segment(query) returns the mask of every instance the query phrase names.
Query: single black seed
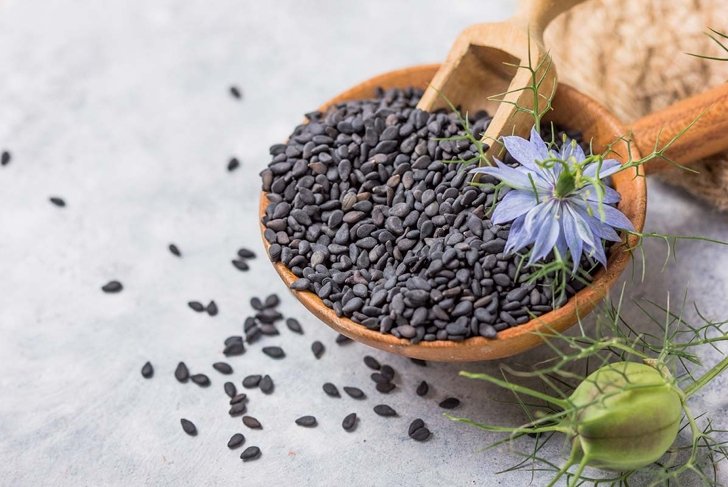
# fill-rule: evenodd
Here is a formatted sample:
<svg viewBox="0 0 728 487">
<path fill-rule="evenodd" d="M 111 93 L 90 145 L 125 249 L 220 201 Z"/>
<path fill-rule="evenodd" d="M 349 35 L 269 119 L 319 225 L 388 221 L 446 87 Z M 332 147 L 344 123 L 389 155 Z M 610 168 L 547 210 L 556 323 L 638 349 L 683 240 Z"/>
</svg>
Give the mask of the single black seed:
<svg viewBox="0 0 728 487">
<path fill-rule="evenodd" d="M 459 406 L 460 404 L 460 400 L 456 398 L 452 397 L 449 397 L 439 403 L 439 406 L 444 409 L 453 409 Z"/>
<path fill-rule="evenodd" d="M 242 382 L 243 387 L 248 389 L 258 387 L 261 381 L 262 377 L 261 375 L 249 375 L 244 378 Z"/>
<path fill-rule="evenodd" d="M 144 378 L 151 378 L 154 374 L 154 370 L 152 365 L 150 362 L 146 362 L 143 366 L 141 370 L 141 373 Z"/>
<path fill-rule="evenodd" d="M 323 390 L 328 396 L 333 397 L 340 397 L 340 393 L 338 389 L 334 384 L 328 382 L 323 384 Z"/>
<path fill-rule="evenodd" d="M 186 383 L 189 379 L 189 370 L 184 362 L 179 362 L 175 370 L 174 375 L 177 380 L 182 383 Z"/>
<path fill-rule="evenodd" d="M 263 353 L 272 358 L 276 359 L 280 359 L 285 357 L 285 353 L 281 347 L 275 346 L 262 347 Z"/>
<path fill-rule="evenodd" d="M 240 163 L 238 159 L 234 157 L 232 157 L 229 161 L 227 165 L 227 169 L 230 173 L 231 172 L 237 169 L 240 165 Z"/>
<path fill-rule="evenodd" d="M 173 244 L 169 244 L 168 248 L 170 252 L 174 255 L 178 257 L 181 257 L 181 253 L 179 249 L 176 245 L 172 243 Z"/>
<path fill-rule="evenodd" d="M 387 417 L 392 417 L 397 416 L 397 412 L 389 406 L 384 404 L 379 404 L 381 405 L 377 405 L 373 408 L 375 413 L 380 416 Z"/>
<path fill-rule="evenodd" d="M 392 380 L 388 377 L 380 373 L 376 372 L 370 375 L 371 378 L 374 382 L 378 384 L 383 383 L 388 383 Z"/>
<path fill-rule="evenodd" d="M 246 426 L 252 429 L 262 429 L 262 426 L 260 422 L 255 418 L 251 416 L 243 416 L 242 421 Z"/>
<path fill-rule="evenodd" d="M 385 365 L 381 367 L 380 371 L 381 375 L 391 380 L 393 379 L 395 375 L 395 371 L 392 367 L 388 365 Z"/>
<path fill-rule="evenodd" d="M 119 281 L 114 280 L 110 281 L 101 287 L 102 291 L 106 293 L 116 293 L 120 292 L 123 288 L 123 286 Z"/>
<path fill-rule="evenodd" d="M 390 382 L 386 382 L 384 383 L 377 383 L 376 388 L 378 392 L 386 394 L 390 392 L 396 388 L 395 384 Z"/>
<path fill-rule="evenodd" d="M 247 262 L 243 260 L 239 259 L 235 259 L 231 261 L 231 262 L 235 268 L 241 271 L 247 271 L 249 270 L 249 266 Z"/>
<path fill-rule="evenodd" d="M 199 386 L 204 387 L 206 387 L 210 385 L 210 380 L 208 376 L 204 374 L 195 374 L 190 377 L 191 381 Z"/>
<path fill-rule="evenodd" d="M 252 297 L 250 301 L 251 307 L 257 311 L 261 311 L 265 308 L 262 301 L 257 297 Z"/>
<path fill-rule="evenodd" d="M 381 366 L 377 359 L 371 356 L 367 355 L 368 356 L 365 356 L 363 360 L 366 366 L 373 370 L 380 370 Z"/>
<path fill-rule="evenodd" d="M 188 306 L 193 310 L 197 312 L 201 312 L 205 310 L 204 306 L 201 302 L 197 301 L 190 301 L 189 303 L 188 301 Z"/>
<path fill-rule="evenodd" d="M 424 421 L 420 418 L 416 418 L 418 419 L 413 420 L 410 425 L 408 431 L 408 435 L 411 436 L 417 430 L 424 427 L 425 425 Z"/>
<path fill-rule="evenodd" d="M 296 424 L 300 426 L 307 427 L 313 427 L 317 426 L 317 421 L 315 417 L 314 416 L 306 415 L 308 416 L 303 416 L 295 420 Z"/>
<path fill-rule="evenodd" d="M 214 300 L 209 302 L 206 308 L 206 310 L 209 316 L 216 316 L 218 313 L 218 307 Z"/>
<path fill-rule="evenodd" d="M 247 407 L 245 403 L 246 402 L 241 401 L 240 402 L 234 403 L 229 410 L 229 415 L 233 417 L 242 415 L 243 414 L 247 411 Z"/>
<path fill-rule="evenodd" d="M 244 393 L 239 393 L 241 394 L 235 394 L 228 403 L 232 405 L 237 404 L 246 400 L 248 396 Z"/>
<path fill-rule="evenodd" d="M 259 386 L 261 391 L 266 394 L 271 394 L 274 390 L 274 384 L 270 376 L 269 375 L 265 375 L 261 380 Z"/>
<path fill-rule="evenodd" d="M 342 334 L 339 334 L 336 338 L 335 342 L 339 345 L 341 345 L 349 343 L 353 340 L 352 339 Z"/>
<path fill-rule="evenodd" d="M 423 367 L 427 366 L 427 362 L 423 360 L 415 358 L 410 358 L 411 362 L 415 364 Z"/>
<path fill-rule="evenodd" d="M 429 429 L 425 427 L 423 427 L 416 430 L 411 434 L 409 436 L 414 440 L 420 442 L 426 441 L 431 437 L 431 433 Z"/>
<path fill-rule="evenodd" d="M 232 96 L 237 99 L 241 99 L 242 97 L 242 93 L 238 87 L 233 85 L 234 86 L 230 86 L 229 91 Z"/>
<path fill-rule="evenodd" d="M 286 320 L 286 324 L 289 330 L 295 333 L 302 334 L 303 334 L 303 330 L 298 320 L 294 318 L 289 318 Z"/>
<path fill-rule="evenodd" d="M 10 152 L 6 150 L 7 151 L 3 151 L 0 157 L 0 165 L 5 166 L 9 164 L 11 160 L 11 154 Z"/>
<path fill-rule="evenodd" d="M 227 444 L 228 448 L 232 450 L 237 448 L 243 445 L 245 441 L 245 439 L 244 435 L 240 433 L 235 433 L 237 434 L 232 435 Z"/>
<path fill-rule="evenodd" d="M 184 432 L 191 436 L 196 436 L 197 434 L 197 429 L 194 423 L 184 418 L 183 417 L 180 421 L 182 428 Z"/>
<path fill-rule="evenodd" d="M 49 200 L 52 204 L 58 207 L 65 207 L 66 205 L 65 201 L 62 198 L 58 197 L 50 197 Z"/>
<path fill-rule="evenodd" d="M 235 385 L 231 382 L 226 382 L 224 385 L 224 390 L 227 396 L 231 398 L 234 398 L 237 394 L 237 389 Z"/>
<path fill-rule="evenodd" d="M 233 373 L 233 371 L 232 367 L 228 364 L 224 362 L 217 362 L 213 364 L 213 368 L 219 372 L 223 374 L 228 375 Z"/>
<path fill-rule="evenodd" d="M 261 455 L 261 451 L 257 446 L 252 446 L 245 449 L 242 453 L 240 457 L 244 462 L 246 462 L 258 459 Z"/>
<path fill-rule="evenodd" d="M 276 307 L 280 304 L 280 299 L 278 295 L 276 294 L 272 294 L 268 296 L 267 296 L 264 303 L 265 307 L 268 308 Z"/>
<path fill-rule="evenodd" d="M 318 359 L 322 356 L 325 350 L 325 348 L 323 344 L 319 341 L 314 341 L 311 346 L 311 349 L 315 357 Z"/>
<path fill-rule="evenodd" d="M 252 259 L 256 257 L 256 253 L 251 250 L 247 248 L 239 248 L 237 252 L 238 256 L 245 259 Z"/>
<path fill-rule="evenodd" d="M 242 355 L 245 351 L 244 344 L 240 341 L 236 341 L 228 344 L 224 347 L 223 354 L 226 356 L 233 356 Z"/>
<path fill-rule="evenodd" d="M 355 399 L 364 399 L 366 396 L 362 390 L 358 388 L 354 387 L 347 386 L 343 387 L 344 391 L 351 397 Z"/>
<path fill-rule="evenodd" d="M 429 390 L 429 386 L 427 382 L 425 381 L 421 381 L 416 390 L 416 394 L 421 397 L 425 396 L 428 392 Z"/>
<path fill-rule="evenodd" d="M 350 432 L 354 430 L 357 424 L 357 413 L 350 413 L 344 418 L 342 422 L 342 426 L 345 431 Z"/>
</svg>

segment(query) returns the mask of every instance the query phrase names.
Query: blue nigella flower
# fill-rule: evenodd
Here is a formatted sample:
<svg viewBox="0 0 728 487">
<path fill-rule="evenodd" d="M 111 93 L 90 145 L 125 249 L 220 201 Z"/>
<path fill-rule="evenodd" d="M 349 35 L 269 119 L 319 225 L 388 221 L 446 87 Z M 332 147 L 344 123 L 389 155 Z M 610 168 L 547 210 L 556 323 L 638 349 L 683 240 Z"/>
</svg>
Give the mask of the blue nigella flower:
<svg viewBox="0 0 728 487">
<path fill-rule="evenodd" d="M 543 259 L 555 250 L 565 260 L 569 254 L 573 265 L 573 273 L 577 271 L 583 252 L 592 257 L 605 266 L 607 261 L 602 240 L 620 241 L 616 230 L 633 230 L 633 226 L 627 217 L 612 205 L 620 201 L 620 193 L 598 181 L 620 170 L 620 161 L 587 155 L 575 141 L 565 141 L 560 150 L 548 147 L 534 127 L 530 141 L 516 136 L 503 137 L 505 148 L 520 165 L 514 168 L 496 160 L 496 166 L 477 168 L 471 171 L 495 177 L 511 189 L 496 206 L 491 219 L 494 224 L 512 223 L 505 251 L 515 252 L 533 244 L 528 265 Z M 600 198 L 595 181 L 602 193 Z"/>
</svg>

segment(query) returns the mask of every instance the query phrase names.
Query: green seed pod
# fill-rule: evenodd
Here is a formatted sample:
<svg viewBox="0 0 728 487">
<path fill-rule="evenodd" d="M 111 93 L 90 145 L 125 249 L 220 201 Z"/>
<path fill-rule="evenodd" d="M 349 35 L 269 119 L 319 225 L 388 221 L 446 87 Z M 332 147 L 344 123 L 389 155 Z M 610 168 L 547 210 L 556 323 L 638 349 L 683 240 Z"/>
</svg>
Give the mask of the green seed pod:
<svg viewBox="0 0 728 487">
<path fill-rule="evenodd" d="M 634 362 L 619 362 L 604 366 L 587 377 L 574 391 L 570 398 L 575 408 L 576 416 L 573 420 L 575 438 L 587 464 L 608 470 L 627 471 L 638 469 L 657 461 L 676 440 L 682 415 L 682 398 L 668 370 L 659 370 L 652 366 Z"/>
</svg>

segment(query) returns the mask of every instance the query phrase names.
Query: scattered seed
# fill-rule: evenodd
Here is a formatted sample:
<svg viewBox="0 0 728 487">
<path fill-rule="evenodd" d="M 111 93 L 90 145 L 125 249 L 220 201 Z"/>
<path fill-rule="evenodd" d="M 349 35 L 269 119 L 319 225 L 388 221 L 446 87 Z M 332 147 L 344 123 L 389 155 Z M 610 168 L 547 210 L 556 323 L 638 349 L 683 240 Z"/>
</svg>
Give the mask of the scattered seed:
<svg viewBox="0 0 728 487">
<path fill-rule="evenodd" d="M 244 378 L 242 382 L 243 387 L 248 389 L 258 387 L 261 381 L 262 377 L 261 375 L 249 375 Z"/>
<path fill-rule="evenodd" d="M 393 368 L 392 367 L 388 365 L 383 365 L 380 370 L 380 374 L 386 378 L 391 381 L 395 376 L 395 372 Z"/>
<path fill-rule="evenodd" d="M 460 400 L 456 398 L 452 397 L 449 397 L 439 403 L 439 406 L 444 409 L 453 409 L 459 406 L 460 404 Z"/>
<path fill-rule="evenodd" d="M 178 257 L 181 257 L 181 253 L 179 249 L 176 245 L 172 243 L 173 244 L 169 244 L 168 248 L 170 252 L 174 255 Z"/>
<path fill-rule="evenodd" d="M 308 416 L 303 416 L 295 420 L 296 424 L 300 426 L 307 427 L 313 427 L 317 426 L 317 421 L 315 417 L 314 416 L 306 415 Z"/>
<path fill-rule="evenodd" d="M 242 93 L 238 87 L 234 85 L 230 86 L 229 91 L 232 96 L 237 99 L 241 99 L 242 97 Z"/>
<path fill-rule="evenodd" d="M 323 384 L 323 390 L 328 396 L 333 397 L 340 397 L 340 393 L 337 387 L 333 384 L 329 382 Z"/>
<path fill-rule="evenodd" d="M 235 398 L 237 394 L 237 390 L 235 385 L 231 382 L 225 382 L 224 386 L 224 390 L 227 396 L 231 398 Z"/>
<path fill-rule="evenodd" d="M 116 293 L 120 292 L 123 288 L 123 286 L 119 281 L 114 280 L 110 281 L 101 287 L 102 291 L 106 293 Z"/>
<path fill-rule="evenodd" d="M 243 445 L 245 441 L 245 437 L 244 435 L 240 433 L 235 433 L 237 434 L 232 435 L 227 444 L 228 448 L 232 450 L 237 448 Z"/>
<path fill-rule="evenodd" d="M 390 382 L 386 382 L 384 383 L 378 383 L 376 386 L 376 390 L 381 393 L 385 393 L 385 394 L 390 392 L 396 388 L 395 384 Z"/>
<path fill-rule="evenodd" d="M 218 307 L 214 300 L 209 302 L 206 308 L 206 310 L 209 316 L 216 316 L 218 313 Z"/>
<path fill-rule="evenodd" d="M 246 462 L 258 459 L 261 455 L 261 451 L 257 446 L 252 446 L 245 449 L 242 453 L 240 457 L 244 462 Z"/>
<path fill-rule="evenodd" d="M 289 318 L 286 320 L 286 324 L 289 330 L 295 333 L 302 334 L 303 334 L 303 330 L 300 323 L 297 319 L 293 318 Z"/>
<path fill-rule="evenodd" d="M 197 429 L 194 423 L 184 418 L 183 417 L 180 421 L 182 428 L 184 432 L 191 436 L 196 436 L 197 434 Z"/>
<path fill-rule="evenodd" d="M 350 432 L 354 430 L 357 424 L 358 420 L 356 413 L 350 413 L 344 418 L 342 422 L 342 426 L 345 431 Z"/>
<path fill-rule="evenodd" d="M 240 393 L 235 395 L 230 399 L 229 404 L 232 405 L 240 403 L 246 400 L 248 396 L 244 393 Z"/>
<path fill-rule="evenodd" d="M 235 356 L 242 355 L 245 351 L 244 345 L 242 341 L 235 341 L 226 345 L 222 353 L 226 356 Z"/>
<path fill-rule="evenodd" d="M 50 197 L 49 200 L 52 204 L 58 207 L 65 207 L 66 203 L 62 198 L 58 197 Z"/>
<path fill-rule="evenodd" d="M 419 418 L 418 418 L 414 420 L 413 420 L 410 425 L 408 431 L 408 435 L 411 436 L 417 430 L 425 426 L 425 424 L 423 420 Z"/>
<path fill-rule="evenodd" d="M 146 362 L 143 366 L 141 370 L 141 373 L 144 378 L 151 378 L 154 374 L 154 370 L 152 365 L 150 362 Z"/>
<path fill-rule="evenodd" d="M 198 385 L 198 386 L 205 387 L 209 386 L 211 382 L 208 376 L 204 374 L 193 374 L 195 375 L 191 375 L 190 380 L 194 383 Z"/>
<path fill-rule="evenodd" d="M 364 399 L 366 396 L 362 390 L 358 388 L 354 387 L 347 386 L 343 387 L 344 391 L 351 397 L 355 399 Z"/>
<path fill-rule="evenodd" d="M 224 362 L 217 362 L 213 364 L 213 368 L 219 372 L 223 374 L 228 375 L 233 373 L 233 371 L 232 367 L 228 364 Z"/>
<path fill-rule="evenodd" d="M 0 164 L 1 166 L 5 166 L 9 164 L 11 160 L 11 154 L 9 151 L 5 150 L 6 151 L 3 151 L 0 157 Z"/>
<path fill-rule="evenodd" d="M 431 436 L 431 432 L 427 429 L 423 420 L 418 418 L 418 419 L 413 420 L 408 429 L 408 436 L 416 441 L 426 441 Z"/>
<path fill-rule="evenodd" d="M 229 415 L 233 417 L 242 415 L 243 414 L 247 411 L 247 407 L 245 403 L 246 402 L 241 401 L 234 404 L 233 404 L 229 410 Z"/>
<path fill-rule="evenodd" d="M 267 296 L 265 300 L 264 304 L 266 308 L 272 308 L 277 307 L 280 303 L 280 299 L 278 295 L 276 294 L 272 294 L 268 296 Z"/>
<path fill-rule="evenodd" d="M 338 345 L 341 345 L 349 343 L 352 341 L 351 338 L 348 337 L 342 334 L 339 334 L 336 338 L 336 340 L 335 340 Z"/>
<path fill-rule="evenodd" d="M 236 268 L 241 271 L 247 271 L 249 270 L 249 266 L 247 262 L 243 260 L 237 259 L 235 259 L 231 261 L 231 262 L 235 268 Z"/>
<path fill-rule="evenodd" d="M 240 163 L 238 159 L 234 157 L 232 157 L 229 161 L 227 165 L 227 169 L 230 173 L 231 172 L 237 169 L 240 165 Z"/>
<path fill-rule="evenodd" d="M 275 346 L 270 346 L 268 347 L 263 347 L 262 349 L 263 353 L 272 358 L 276 359 L 280 359 L 285 357 L 285 353 L 281 347 Z"/>
<path fill-rule="evenodd" d="M 189 378 L 189 370 L 184 362 L 179 362 L 175 370 L 174 375 L 177 380 L 182 383 L 186 383 Z"/>
<path fill-rule="evenodd" d="M 242 421 L 246 426 L 252 429 L 262 429 L 262 426 L 260 422 L 255 418 L 251 416 L 243 416 Z"/>
<path fill-rule="evenodd" d="M 374 412 L 378 415 L 384 417 L 392 417 L 397 416 L 397 412 L 389 406 L 384 404 L 374 406 Z"/>
<path fill-rule="evenodd" d="M 274 384 L 270 376 L 269 375 L 265 375 L 261 380 L 259 386 L 261 391 L 266 394 L 271 394 L 274 390 Z"/>
<path fill-rule="evenodd" d="M 311 349 L 316 359 L 320 359 L 323 354 L 325 350 L 325 348 L 323 344 L 319 341 L 314 341 L 311 346 Z"/>
<path fill-rule="evenodd" d="M 241 258 L 247 259 L 251 259 L 256 258 L 256 253 L 251 250 L 247 248 L 239 248 L 237 252 L 238 256 Z"/>
<path fill-rule="evenodd" d="M 379 362 L 373 357 L 368 355 L 366 356 L 365 356 L 363 360 L 366 366 L 373 370 L 380 370 L 381 366 Z"/>
<path fill-rule="evenodd" d="M 429 390 L 429 386 L 427 382 L 423 380 L 418 386 L 416 390 L 416 394 L 421 397 L 425 396 L 427 394 Z"/>
<path fill-rule="evenodd" d="M 197 301 L 190 301 L 189 303 L 188 301 L 188 306 L 193 310 L 197 312 L 201 312 L 205 310 L 204 306 L 201 302 Z"/>
</svg>

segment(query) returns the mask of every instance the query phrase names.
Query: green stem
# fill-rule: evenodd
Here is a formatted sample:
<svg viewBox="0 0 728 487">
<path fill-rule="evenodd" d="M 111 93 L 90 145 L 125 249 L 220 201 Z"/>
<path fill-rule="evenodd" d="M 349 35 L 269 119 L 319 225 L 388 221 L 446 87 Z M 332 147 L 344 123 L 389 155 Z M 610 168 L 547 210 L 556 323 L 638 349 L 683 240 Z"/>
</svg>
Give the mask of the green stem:
<svg viewBox="0 0 728 487">
<path fill-rule="evenodd" d="M 725 358 L 685 389 L 684 390 L 686 397 L 690 397 L 710 382 L 728 368 L 728 357 Z"/>
<path fill-rule="evenodd" d="M 461 370 L 460 375 L 469 378 L 483 380 L 489 382 L 516 393 L 520 393 L 543 400 L 549 403 L 554 404 L 565 410 L 569 405 L 567 401 L 540 392 L 530 388 L 495 378 L 486 374 L 472 373 Z"/>
</svg>

